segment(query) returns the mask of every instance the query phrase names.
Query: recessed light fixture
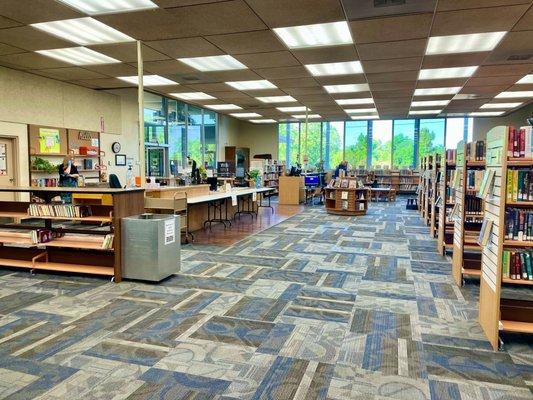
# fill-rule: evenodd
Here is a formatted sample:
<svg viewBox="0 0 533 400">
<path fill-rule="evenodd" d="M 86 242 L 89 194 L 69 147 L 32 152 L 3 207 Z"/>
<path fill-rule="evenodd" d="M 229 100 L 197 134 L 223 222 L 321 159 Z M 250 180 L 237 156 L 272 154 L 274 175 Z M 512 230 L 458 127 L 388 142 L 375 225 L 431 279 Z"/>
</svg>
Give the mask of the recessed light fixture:
<svg viewBox="0 0 533 400">
<path fill-rule="evenodd" d="M 231 86 L 238 90 L 254 90 L 273 89 L 277 88 L 276 86 L 267 80 L 249 80 L 247 81 L 239 81 L 225 82 L 226 84 Z"/>
<path fill-rule="evenodd" d="M 242 113 L 231 113 L 230 115 L 237 118 L 254 118 L 263 117 L 259 114 L 255 113 L 250 113 L 244 112 Z"/>
<path fill-rule="evenodd" d="M 507 32 L 503 31 L 498 32 L 494 32 L 454 35 L 430 37 L 425 55 L 431 55 L 457 53 L 484 52 L 487 51 L 492 51 L 498 44 Z"/>
<path fill-rule="evenodd" d="M 170 93 L 171 96 L 181 99 L 186 100 L 207 100 L 214 99 L 216 98 L 203 92 L 184 92 L 182 93 Z"/>
<path fill-rule="evenodd" d="M 277 107 L 277 110 L 288 113 L 295 112 L 299 112 L 303 111 L 305 112 L 306 110 L 311 111 L 311 109 L 310 109 L 305 106 L 294 106 L 292 107 Z"/>
<path fill-rule="evenodd" d="M 362 108 L 360 109 L 345 109 L 344 111 L 349 114 L 366 113 L 370 113 L 377 112 L 377 109 L 375 108 Z"/>
<path fill-rule="evenodd" d="M 479 108 L 484 109 L 501 109 L 514 108 L 519 106 L 524 103 L 520 102 L 515 102 L 517 103 L 486 103 Z"/>
<path fill-rule="evenodd" d="M 267 96 L 265 97 L 256 97 L 256 99 L 264 103 L 282 103 L 290 102 L 294 102 L 298 101 L 291 96 Z"/>
<path fill-rule="evenodd" d="M 499 116 L 505 113 L 505 111 L 492 111 L 490 112 L 472 112 L 467 115 L 471 116 Z"/>
<path fill-rule="evenodd" d="M 411 107 L 425 107 L 442 106 L 446 105 L 451 101 L 449 100 L 432 100 L 430 101 L 414 101 L 411 103 Z"/>
<path fill-rule="evenodd" d="M 337 104 L 342 105 L 350 105 L 369 104 L 374 104 L 374 102 L 373 98 L 358 98 L 354 99 L 337 99 L 335 100 Z"/>
<path fill-rule="evenodd" d="M 503 92 L 495 96 L 495 98 L 524 98 L 533 97 L 533 91 L 506 91 L 508 92 Z"/>
<path fill-rule="evenodd" d="M 69 41 L 82 45 L 87 45 L 104 44 L 125 42 L 134 41 L 131 37 L 95 19 L 88 17 L 82 18 L 55 21 L 32 24 L 31 26 L 40 30 Z"/>
<path fill-rule="evenodd" d="M 448 79 L 455 78 L 463 78 L 472 76 L 476 70 L 477 70 L 478 66 L 469 66 L 465 67 L 452 67 L 446 68 L 424 69 L 420 70 L 419 76 L 418 80 Z"/>
<path fill-rule="evenodd" d="M 143 75 L 143 86 L 155 86 L 174 85 L 178 85 L 178 83 L 158 75 Z M 138 85 L 138 76 L 124 76 L 122 77 L 118 77 L 118 79 L 137 85 Z"/>
<path fill-rule="evenodd" d="M 332 85 L 328 85 L 324 86 L 324 87 L 328 93 L 352 93 L 365 91 L 369 91 L 369 85 L 365 83 L 363 84 L 352 84 Z"/>
<path fill-rule="evenodd" d="M 438 114 L 443 110 L 412 110 L 414 111 L 409 111 L 409 114 L 413 115 L 417 115 L 434 114 Z"/>
<path fill-rule="evenodd" d="M 424 96 L 445 95 L 454 94 L 458 93 L 461 89 L 462 87 L 458 86 L 460 87 L 453 87 L 431 88 L 423 88 L 415 89 L 414 96 Z"/>
<path fill-rule="evenodd" d="M 75 65 L 90 65 L 105 64 L 120 63 L 120 61 L 90 49 L 83 47 L 73 47 L 71 48 L 66 48 L 46 50 L 38 50 L 37 53 L 68 63 Z"/>
<path fill-rule="evenodd" d="M 272 29 L 286 45 L 293 49 L 351 44 L 353 43 L 348 24 L 346 21 L 298 26 L 279 28 Z"/>
<path fill-rule="evenodd" d="M 212 105 L 205 105 L 205 107 L 215 110 L 221 110 L 219 111 L 228 110 L 239 110 L 243 108 L 239 106 L 234 104 L 214 104 Z"/>
<path fill-rule="evenodd" d="M 379 119 L 379 116 L 377 115 L 365 115 L 361 116 L 357 115 L 359 116 L 351 116 L 351 119 L 354 120 L 370 120 Z"/>
<path fill-rule="evenodd" d="M 132 11 L 136 11 L 148 9 L 157 8 L 156 4 L 149 0 L 59 0 L 60 2 L 79 10 L 89 15 L 96 15 L 112 13 L 122 13 Z"/>
<path fill-rule="evenodd" d="M 253 120 L 249 120 L 249 122 L 256 123 L 275 123 L 279 122 L 273 119 L 251 119 Z"/>
<path fill-rule="evenodd" d="M 308 119 L 315 119 L 320 118 L 322 117 L 318 114 L 309 114 L 306 116 L 305 114 L 298 114 L 296 115 L 291 115 L 291 117 L 298 119 L 306 119 L 307 116 L 307 120 Z"/>
<path fill-rule="evenodd" d="M 363 70 L 360 61 L 352 61 L 350 62 L 322 63 L 323 64 L 309 64 L 305 65 L 308 71 L 314 76 L 326 76 L 339 75 L 358 74 L 362 74 Z"/>
<path fill-rule="evenodd" d="M 243 64 L 230 55 L 221 55 L 219 56 L 193 57 L 191 58 L 178 58 L 178 60 L 188 65 L 193 68 L 203 72 L 214 71 L 239 70 L 248 68 Z"/>
<path fill-rule="evenodd" d="M 533 74 L 529 74 L 525 76 L 515 83 L 518 84 L 533 84 Z"/>
</svg>

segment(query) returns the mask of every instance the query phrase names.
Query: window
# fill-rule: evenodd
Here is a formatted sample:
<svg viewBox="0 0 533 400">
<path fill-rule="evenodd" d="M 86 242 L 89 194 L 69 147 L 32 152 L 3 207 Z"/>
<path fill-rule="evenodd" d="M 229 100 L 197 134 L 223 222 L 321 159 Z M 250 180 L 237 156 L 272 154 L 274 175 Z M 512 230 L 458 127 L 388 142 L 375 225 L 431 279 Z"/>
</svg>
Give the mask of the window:
<svg viewBox="0 0 533 400">
<path fill-rule="evenodd" d="M 202 164 L 202 109 L 196 106 L 188 105 L 187 147 L 187 155 L 189 155 L 196 161 L 198 166 Z"/>
<path fill-rule="evenodd" d="M 322 124 L 323 130 L 323 149 L 324 169 L 334 169 L 343 160 L 344 144 L 344 121 L 338 122 L 325 122 Z"/>
<path fill-rule="evenodd" d="M 216 113 L 212 111 L 204 110 L 203 113 L 204 139 L 204 162 L 208 168 L 216 169 L 216 127 L 217 117 Z"/>
<path fill-rule="evenodd" d="M 379 120 L 377 121 L 372 121 L 372 167 L 376 168 L 385 167 L 391 167 L 392 147 L 392 120 Z"/>
<path fill-rule="evenodd" d="M 415 163 L 415 119 L 410 120 L 394 120 L 394 127 L 393 150 L 393 166 L 401 168 L 406 168 L 413 167 Z"/>
<path fill-rule="evenodd" d="M 288 141 L 288 130 L 289 126 L 285 123 L 279 123 L 278 126 L 278 155 L 279 161 L 286 165 L 290 165 L 287 159 L 288 157 L 287 151 L 288 149 L 287 145 Z"/>
<path fill-rule="evenodd" d="M 444 141 L 445 123 L 445 119 L 420 119 L 419 146 L 419 160 L 426 155 L 438 152 L 444 153 Z"/>
<path fill-rule="evenodd" d="M 155 144 L 166 144 L 166 115 L 164 97 L 149 93 L 145 93 L 144 100 L 144 120 L 145 142 Z"/>
<path fill-rule="evenodd" d="M 176 174 L 176 167 L 179 172 L 184 165 L 186 144 L 186 104 L 175 100 L 168 100 L 168 133 L 170 170 L 171 174 Z"/>
<path fill-rule="evenodd" d="M 286 167 L 291 167 L 289 166 L 294 165 L 298 162 L 300 151 L 300 123 L 288 123 L 288 151 L 289 149 L 288 157 L 288 161 Z"/>
<path fill-rule="evenodd" d="M 314 123 L 308 123 L 307 142 L 305 139 L 305 131 L 306 127 L 305 123 L 301 123 L 301 135 L 302 141 L 301 146 L 302 150 L 302 163 L 304 156 L 308 156 L 308 169 L 312 169 L 316 167 L 320 163 L 321 159 L 321 123 L 312 122 Z"/>
<path fill-rule="evenodd" d="M 345 158 L 346 160 L 352 168 L 367 168 L 367 143 L 368 121 L 347 121 L 345 125 Z"/>
</svg>

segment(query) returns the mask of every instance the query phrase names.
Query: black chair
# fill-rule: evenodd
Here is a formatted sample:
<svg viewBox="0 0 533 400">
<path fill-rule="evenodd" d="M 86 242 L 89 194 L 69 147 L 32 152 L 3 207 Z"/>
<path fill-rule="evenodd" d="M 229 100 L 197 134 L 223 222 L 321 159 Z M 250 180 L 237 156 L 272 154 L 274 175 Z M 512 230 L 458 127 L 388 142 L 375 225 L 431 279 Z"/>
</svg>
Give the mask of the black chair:
<svg viewBox="0 0 533 400">
<path fill-rule="evenodd" d="M 122 188 L 122 186 L 116 174 L 110 174 L 109 177 L 109 187 L 112 188 L 119 189 L 117 188 Z"/>
</svg>

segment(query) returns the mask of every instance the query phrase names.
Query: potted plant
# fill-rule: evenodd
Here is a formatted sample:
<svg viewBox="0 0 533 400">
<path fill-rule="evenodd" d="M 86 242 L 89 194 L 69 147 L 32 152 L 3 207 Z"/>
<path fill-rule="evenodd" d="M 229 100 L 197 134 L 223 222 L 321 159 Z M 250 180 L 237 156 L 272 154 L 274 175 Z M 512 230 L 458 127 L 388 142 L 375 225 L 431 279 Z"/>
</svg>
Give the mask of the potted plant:
<svg viewBox="0 0 533 400">
<path fill-rule="evenodd" d="M 37 157 L 33 159 L 32 165 L 32 169 L 40 171 L 43 171 L 48 173 L 51 174 L 58 171 L 58 166 L 56 166 L 49 162 L 49 161 L 39 157 Z"/>
<path fill-rule="evenodd" d="M 249 171 L 248 176 L 251 182 L 254 182 L 256 188 L 260 188 L 261 186 L 261 180 L 260 171 L 256 169 Z"/>
</svg>

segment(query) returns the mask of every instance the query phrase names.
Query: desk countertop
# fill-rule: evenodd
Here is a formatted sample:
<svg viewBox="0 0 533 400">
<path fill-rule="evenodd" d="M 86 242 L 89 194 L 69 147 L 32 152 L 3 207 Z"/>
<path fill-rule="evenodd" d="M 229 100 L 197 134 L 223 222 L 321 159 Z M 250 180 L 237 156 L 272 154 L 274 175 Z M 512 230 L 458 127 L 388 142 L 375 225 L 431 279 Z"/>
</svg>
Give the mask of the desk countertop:
<svg viewBox="0 0 533 400">
<path fill-rule="evenodd" d="M 271 191 L 275 190 L 272 188 L 247 188 L 243 189 L 232 190 L 231 192 L 217 192 L 206 195 L 198 196 L 187 199 L 187 204 L 198 204 L 203 203 L 230 198 L 234 195 L 239 196 L 247 195 L 255 193 L 262 193 Z"/>
<path fill-rule="evenodd" d="M 204 187 L 208 187 L 211 185 L 205 184 L 201 184 L 199 185 L 178 186 L 164 186 L 153 188 L 145 188 L 146 192 L 158 192 L 171 191 L 192 189 Z"/>
<path fill-rule="evenodd" d="M 24 192 L 57 193 L 86 193 L 109 194 L 118 194 L 136 192 L 141 192 L 145 190 L 142 188 L 129 188 L 125 189 L 119 188 L 107 188 L 85 187 L 8 187 L 0 187 L 0 192 Z"/>
</svg>

